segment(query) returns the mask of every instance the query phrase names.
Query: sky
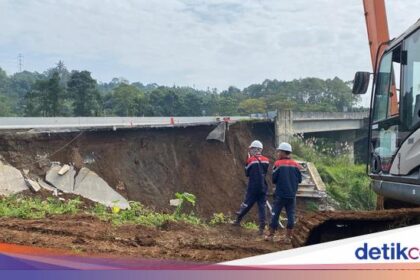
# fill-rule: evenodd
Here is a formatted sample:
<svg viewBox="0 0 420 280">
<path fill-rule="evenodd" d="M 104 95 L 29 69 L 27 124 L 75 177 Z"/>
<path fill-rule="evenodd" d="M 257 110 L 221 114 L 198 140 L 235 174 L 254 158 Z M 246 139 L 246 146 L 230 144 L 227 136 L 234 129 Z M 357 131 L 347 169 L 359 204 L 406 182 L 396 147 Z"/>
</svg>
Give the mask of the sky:
<svg viewBox="0 0 420 280">
<path fill-rule="evenodd" d="M 337 76 L 345 80 L 351 80 L 357 70 L 371 70 L 370 58 L 363 12 L 362 0 L 169 0 L 85 0 L 81 1 L 67 0 L 0 0 L 0 67 L 12 74 L 18 71 L 17 54 L 23 54 L 23 66 L 25 70 L 42 72 L 62 59 L 68 69 L 87 70 L 99 81 L 108 82 L 114 77 L 123 77 L 133 82 L 191 86 L 201 89 L 213 88 L 224 89 L 231 85 L 242 88 L 254 83 L 260 83 L 266 79 L 288 80 L 308 77 L 331 78 Z M 388 19 L 391 37 L 396 37 L 420 18 L 420 1 L 406 0 L 386 0 Z"/>
</svg>

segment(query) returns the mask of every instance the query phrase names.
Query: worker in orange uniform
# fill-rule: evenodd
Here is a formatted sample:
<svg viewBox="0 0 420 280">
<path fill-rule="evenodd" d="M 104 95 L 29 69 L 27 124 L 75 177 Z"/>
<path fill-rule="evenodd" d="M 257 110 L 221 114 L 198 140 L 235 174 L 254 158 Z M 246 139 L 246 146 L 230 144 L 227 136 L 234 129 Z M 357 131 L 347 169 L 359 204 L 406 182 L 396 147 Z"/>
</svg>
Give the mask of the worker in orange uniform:
<svg viewBox="0 0 420 280">
<path fill-rule="evenodd" d="M 256 202 L 258 206 L 259 220 L 259 234 L 263 235 L 265 224 L 265 210 L 267 191 L 268 187 L 265 179 L 269 165 L 269 159 L 262 155 L 263 145 L 260 141 L 256 140 L 250 144 L 248 151 L 248 157 L 245 168 L 246 175 L 249 179 L 245 199 L 237 213 L 237 218 L 233 225 L 239 226 L 242 219 L 249 211 Z"/>
<path fill-rule="evenodd" d="M 275 186 L 273 209 L 271 221 L 269 227 L 269 232 L 265 239 L 268 240 L 272 240 L 275 232 L 279 226 L 279 217 L 282 210 L 284 207 L 286 209 L 287 219 L 288 219 L 287 224 L 286 239 L 285 241 L 289 242 L 293 232 L 295 216 L 296 200 L 296 195 L 298 187 L 302 180 L 301 170 L 302 166 L 291 158 L 292 148 L 290 144 L 283 142 L 277 147 L 277 157 L 278 159 L 275 163 L 273 168 L 272 181 Z"/>
</svg>

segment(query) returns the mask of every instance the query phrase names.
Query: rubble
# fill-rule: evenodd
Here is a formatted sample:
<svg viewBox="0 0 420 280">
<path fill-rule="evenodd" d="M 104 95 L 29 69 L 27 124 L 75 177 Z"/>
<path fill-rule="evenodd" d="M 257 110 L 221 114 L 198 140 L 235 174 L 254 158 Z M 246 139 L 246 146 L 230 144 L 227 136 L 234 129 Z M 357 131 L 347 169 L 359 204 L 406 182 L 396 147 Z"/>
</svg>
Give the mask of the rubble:
<svg viewBox="0 0 420 280">
<path fill-rule="evenodd" d="M 74 180 L 76 173 L 75 169 L 71 166 L 69 166 L 69 170 L 64 174 L 63 175 L 59 175 L 59 173 L 62 168 L 59 164 L 54 164 L 47 172 L 46 177 L 46 181 L 58 189 L 64 192 L 65 193 L 73 193 L 74 189 Z"/>
<path fill-rule="evenodd" d="M 70 169 L 70 166 L 66 164 L 64 165 L 63 166 L 58 172 L 58 176 L 59 175 L 61 176 L 67 173 Z"/>
<path fill-rule="evenodd" d="M 51 186 L 47 183 L 41 179 L 38 179 L 37 182 L 41 187 L 42 188 L 44 189 L 52 192 L 57 191 L 57 189 Z"/>
<path fill-rule="evenodd" d="M 30 179 L 25 179 L 25 181 L 27 185 L 32 191 L 37 192 L 41 189 L 41 187 L 37 182 Z"/>
<path fill-rule="evenodd" d="M 121 209 L 129 209 L 130 207 L 128 201 L 122 196 L 107 184 L 108 183 L 95 173 L 86 167 L 82 167 L 76 177 L 76 171 L 73 166 L 67 165 L 62 166 L 58 163 L 54 163 L 51 168 L 47 172 L 46 177 L 46 181 L 55 187 L 50 187 L 47 183 L 43 182 L 41 184 L 42 187 L 48 190 L 53 191 L 53 195 L 57 196 L 59 190 L 65 193 L 70 193 L 75 194 L 110 207 L 117 207 Z"/>
<path fill-rule="evenodd" d="M 21 192 L 28 189 L 23 176 L 19 170 L 8 164 L 7 164 L 0 160 L 0 195 L 4 195 L 6 196 Z"/>
<path fill-rule="evenodd" d="M 110 207 L 116 206 L 121 209 L 125 209 L 130 208 L 128 201 L 122 196 L 114 190 L 100 177 L 96 173 L 85 167 L 83 167 L 76 176 L 74 188 L 74 193 L 82 196 L 93 201 L 103 204 Z"/>
</svg>

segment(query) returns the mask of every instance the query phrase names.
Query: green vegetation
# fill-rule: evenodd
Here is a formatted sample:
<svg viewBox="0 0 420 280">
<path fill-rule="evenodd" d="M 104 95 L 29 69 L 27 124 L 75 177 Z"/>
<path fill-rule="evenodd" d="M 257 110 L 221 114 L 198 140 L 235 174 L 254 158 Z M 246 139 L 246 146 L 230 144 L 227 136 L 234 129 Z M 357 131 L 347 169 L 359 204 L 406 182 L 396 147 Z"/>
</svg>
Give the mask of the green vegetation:
<svg viewBox="0 0 420 280">
<path fill-rule="evenodd" d="M 242 224 L 243 228 L 252 230 L 256 230 L 258 229 L 258 225 L 255 223 L 251 221 L 249 221 Z"/>
<path fill-rule="evenodd" d="M 328 195 L 338 203 L 340 208 L 344 210 L 371 210 L 375 208 L 376 202 L 376 195 L 370 188 L 370 179 L 366 173 L 365 165 L 353 163 L 348 156 L 339 154 L 336 150 L 321 145 L 313 146 L 311 139 L 304 142 L 300 139 L 295 139 L 293 143 L 294 152 L 297 158 L 312 162 L 315 164 L 323 180 L 326 184 Z M 340 147 L 340 149 L 346 150 L 346 147 Z"/>
<path fill-rule="evenodd" d="M 138 202 L 130 201 L 130 209 L 122 210 L 116 213 L 116 212 L 111 211 L 111 209 L 100 204 L 96 204 L 95 207 L 88 212 L 94 215 L 103 220 L 112 222 L 112 223 L 117 225 L 126 224 L 136 224 L 148 226 L 162 226 L 165 222 L 172 221 L 185 222 L 190 224 L 199 225 L 204 224 L 198 217 L 191 213 L 190 214 L 162 213 L 154 211 L 144 206 Z"/>
<path fill-rule="evenodd" d="M 212 217 L 209 222 L 209 225 L 213 226 L 221 224 L 226 224 L 231 222 L 232 220 L 227 216 L 223 213 L 214 213 Z"/>
<path fill-rule="evenodd" d="M 177 205 L 175 210 L 174 213 L 175 217 L 179 217 L 181 216 L 181 212 L 185 204 L 185 203 L 189 203 L 193 205 L 191 206 L 195 206 L 196 200 L 196 196 L 193 194 L 185 192 L 181 193 L 178 193 L 178 191 L 175 195 L 176 199 L 180 200 L 179 201 L 179 204 Z"/>
<path fill-rule="evenodd" d="M 14 217 L 28 219 L 32 219 L 43 218 L 48 215 L 69 214 L 75 214 L 81 211 L 80 207 L 82 203 L 78 198 L 70 200 L 63 202 L 56 198 L 47 198 L 46 200 L 42 200 L 38 198 L 25 197 L 15 196 L 0 198 L 0 217 Z"/>
<path fill-rule="evenodd" d="M 86 214 L 95 216 L 103 220 L 111 222 L 116 225 L 127 224 L 136 224 L 148 226 L 160 226 L 169 221 L 178 221 L 196 225 L 204 225 L 203 221 L 192 213 L 188 214 L 180 213 L 182 208 L 175 210 L 174 213 L 166 213 L 153 211 L 138 202 L 130 202 L 131 209 L 116 211 L 101 204 L 96 204 L 90 208 L 85 207 L 79 198 L 71 199 L 63 201 L 55 197 L 50 197 L 46 199 L 27 197 L 19 195 L 12 196 L 0 198 L 0 217 L 10 217 L 28 219 L 40 219 L 50 215 L 71 214 Z M 191 199 L 191 193 L 181 197 Z"/>
<path fill-rule="evenodd" d="M 351 90 L 348 83 L 336 77 L 332 79 L 307 78 L 288 81 L 266 80 L 259 84 L 253 84 L 241 90 L 232 86 L 226 90 L 220 91 L 216 89 L 199 90 L 191 87 L 173 86 L 160 86 L 156 84 L 149 84 L 145 85 L 139 82 L 131 83 L 123 78 L 115 78 L 107 83 L 98 83 L 88 71 L 68 70 L 61 60 L 55 66 L 42 73 L 23 71 L 9 76 L 0 67 L 0 116 L 177 116 L 224 115 L 247 115 L 253 113 L 262 113 L 280 108 L 289 108 L 295 111 L 326 111 L 361 110 L 355 107 L 359 97 L 351 94 Z"/>
<path fill-rule="evenodd" d="M 228 216 L 222 213 L 215 213 L 207 223 L 192 213 L 181 213 L 182 209 L 177 207 L 173 213 L 156 212 L 138 202 L 130 201 L 130 209 L 116 211 L 112 208 L 97 203 L 92 206 L 88 207 L 78 198 L 65 200 L 61 200 L 56 197 L 50 197 L 46 199 L 29 197 L 21 195 L 15 195 L 13 196 L 0 198 L 0 217 L 4 217 L 28 219 L 41 219 L 48 216 L 66 214 L 70 215 L 81 214 L 94 216 L 104 221 L 108 221 L 115 225 L 131 224 L 160 227 L 169 222 L 182 222 L 194 225 L 207 226 L 213 226 L 231 223 L 232 219 Z M 195 195 L 187 193 L 177 193 L 176 197 L 184 201 L 195 205 Z M 242 227 L 249 229 L 257 229 L 258 227 L 254 222 L 245 222 Z"/>
</svg>

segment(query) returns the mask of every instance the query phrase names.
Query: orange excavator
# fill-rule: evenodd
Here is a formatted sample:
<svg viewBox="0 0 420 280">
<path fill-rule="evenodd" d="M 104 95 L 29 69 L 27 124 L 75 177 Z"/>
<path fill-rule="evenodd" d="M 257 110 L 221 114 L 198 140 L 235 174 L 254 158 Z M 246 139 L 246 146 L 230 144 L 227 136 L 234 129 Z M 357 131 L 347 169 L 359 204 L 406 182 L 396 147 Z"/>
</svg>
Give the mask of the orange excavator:
<svg viewBox="0 0 420 280">
<path fill-rule="evenodd" d="M 365 15 L 373 72 L 357 72 L 353 84 L 353 94 L 366 94 L 372 76 L 373 78 L 368 137 L 369 147 L 368 174 L 372 180 L 372 188 L 378 195 L 377 210 L 356 212 L 336 211 L 318 212 L 298 223 L 291 243 L 296 247 L 324 242 L 406 226 L 420 224 L 420 66 L 420 21 L 418 21 L 397 38 L 390 40 L 384 0 L 363 0 Z"/>
</svg>

